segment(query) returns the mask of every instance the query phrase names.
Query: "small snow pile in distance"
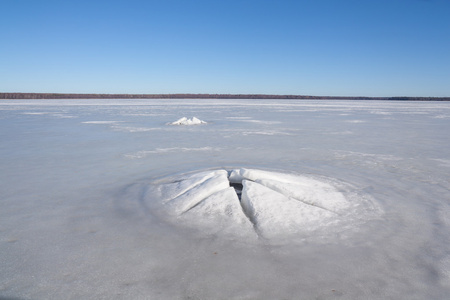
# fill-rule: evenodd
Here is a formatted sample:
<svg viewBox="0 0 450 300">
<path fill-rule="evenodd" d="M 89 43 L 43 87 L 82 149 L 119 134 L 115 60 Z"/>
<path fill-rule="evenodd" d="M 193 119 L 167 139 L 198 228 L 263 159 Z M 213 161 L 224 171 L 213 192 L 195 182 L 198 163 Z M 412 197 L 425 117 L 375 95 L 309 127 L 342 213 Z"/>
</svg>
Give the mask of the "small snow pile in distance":
<svg viewBox="0 0 450 300">
<path fill-rule="evenodd" d="M 174 122 L 168 123 L 168 125 L 194 125 L 205 124 L 208 123 L 195 117 L 189 119 L 185 117 L 184 117 Z"/>
</svg>

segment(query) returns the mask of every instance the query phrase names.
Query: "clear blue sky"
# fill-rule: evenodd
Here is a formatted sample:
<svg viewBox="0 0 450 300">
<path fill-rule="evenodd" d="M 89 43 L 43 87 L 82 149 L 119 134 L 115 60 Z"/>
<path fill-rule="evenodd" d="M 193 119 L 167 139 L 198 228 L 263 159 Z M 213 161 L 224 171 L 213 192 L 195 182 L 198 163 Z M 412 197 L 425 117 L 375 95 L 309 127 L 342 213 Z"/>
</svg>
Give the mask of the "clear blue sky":
<svg viewBox="0 0 450 300">
<path fill-rule="evenodd" d="M 141 93 L 252 93 L 357 96 L 450 96 L 450 0 L 310 0 L 306 1 L 222 0 L 197 1 L 81 0 L 0 0 L 0 92 Z"/>
</svg>

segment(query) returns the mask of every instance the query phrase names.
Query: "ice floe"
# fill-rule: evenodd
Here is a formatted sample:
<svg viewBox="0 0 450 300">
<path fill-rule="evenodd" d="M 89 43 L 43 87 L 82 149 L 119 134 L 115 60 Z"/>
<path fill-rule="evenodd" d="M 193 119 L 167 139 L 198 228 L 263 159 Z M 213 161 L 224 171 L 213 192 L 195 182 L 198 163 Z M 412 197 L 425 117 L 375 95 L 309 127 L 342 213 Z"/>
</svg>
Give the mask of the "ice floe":
<svg viewBox="0 0 450 300">
<path fill-rule="evenodd" d="M 167 124 L 170 125 L 196 125 L 205 124 L 208 122 L 206 122 L 195 117 L 194 117 L 190 119 L 186 118 L 187 117 L 183 117 L 175 121 Z"/>
</svg>

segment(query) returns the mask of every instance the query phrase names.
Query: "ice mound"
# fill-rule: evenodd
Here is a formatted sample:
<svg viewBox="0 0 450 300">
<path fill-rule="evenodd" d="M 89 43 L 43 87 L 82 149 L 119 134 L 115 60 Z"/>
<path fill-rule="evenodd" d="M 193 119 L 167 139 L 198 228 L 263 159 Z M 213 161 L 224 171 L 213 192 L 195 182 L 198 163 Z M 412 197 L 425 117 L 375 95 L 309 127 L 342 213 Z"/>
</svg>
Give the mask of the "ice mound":
<svg viewBox="0 0 450 300">
<path fill-rule="evenodd" d="M 231 170 L 216 170 L 176 176 L 150 184 L 144 200 L 160 218 L 178 226 L 197 229 L 204 236 L 217 236 L 248 241 L 259 239 L 272 244 L 286 243 L 298 239 L 302 240 L 312 235 L 335 234 L 340 231 L 344 231 L 370 219 L 376 214 L 376 206 L 366 197 L 359 195 L 353 187 L 330 179 L 251 169 L 235 169 Z"/>
<path fill-rule="evenodd" d="M 186 118 L 187 117 L 183 117 L 175 121 L 167 124 L 170 125 L 194 125 L 205 124 L 208 122 L 206 122 L 195 117 L 194 117 L 190 119 Z"/>
</svg>

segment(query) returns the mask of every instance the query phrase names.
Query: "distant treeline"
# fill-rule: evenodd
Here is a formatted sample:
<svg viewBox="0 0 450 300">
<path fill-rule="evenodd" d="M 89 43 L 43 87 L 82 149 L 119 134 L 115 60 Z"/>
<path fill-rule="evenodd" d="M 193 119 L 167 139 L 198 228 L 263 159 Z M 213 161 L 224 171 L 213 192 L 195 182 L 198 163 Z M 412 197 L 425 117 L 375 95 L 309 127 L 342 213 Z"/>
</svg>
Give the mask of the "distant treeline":
<svg viewBox="0 0 450 300">
<path fill-rule="evenodd" d="M 450 97 L 409 97 L 405 96 L 395 97 L 386 97 L 344 96 L 319 96 L 297 95 L 279 95 L 257 94 L 80 94 L 58 93 L 0 93 L 0 99 L 300 99 L 323 100 L 394 100 L 417 101 L 450 101 Z"/>
</svg>

